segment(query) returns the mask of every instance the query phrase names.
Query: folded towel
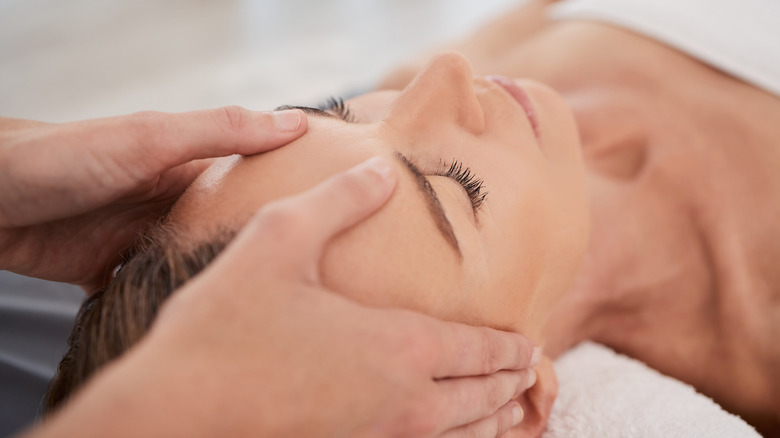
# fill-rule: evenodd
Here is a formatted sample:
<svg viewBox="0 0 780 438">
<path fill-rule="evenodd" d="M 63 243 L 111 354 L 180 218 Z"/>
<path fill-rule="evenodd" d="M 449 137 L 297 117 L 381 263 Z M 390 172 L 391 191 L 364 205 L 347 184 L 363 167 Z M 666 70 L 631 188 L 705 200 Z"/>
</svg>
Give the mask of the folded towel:
<svg viewBox="0 0 780 438">
<path fill-rule="evenodd" d="M 559 393 L 543 438 L 557 438 L 662 437 L 666 438 L 717 437 L 739 438 L 744 437 L 761 437 L 755 430 L 740 418 L 725 411 L 710 399 L 694 390 L 691 386 L 664 375 L 638 361 L 619 354 L 601 345 L 586 342 L 571 350 L 557 360 L 555 366 L 559 381 Z"/>
</svg>

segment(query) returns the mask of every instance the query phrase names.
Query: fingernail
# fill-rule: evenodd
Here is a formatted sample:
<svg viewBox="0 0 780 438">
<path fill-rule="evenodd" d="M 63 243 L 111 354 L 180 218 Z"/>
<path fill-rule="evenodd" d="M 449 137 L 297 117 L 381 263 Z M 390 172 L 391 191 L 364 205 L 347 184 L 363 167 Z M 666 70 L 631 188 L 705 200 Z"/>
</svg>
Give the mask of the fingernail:
<svg viewBox="0 0 780 438">
<path fill-rule="evenodd" d="M 383 179 L 387 181 L 391 181 L 394 176 L 394 171 L 392 167 L 385 158 L 379 156 L 375 156 L 365 161 L 363 165 L 371 169 L 377 173 Z"/>
<path fill-rule="evenodd" d="M 530 388 L 534 386 L 537 380 L 537 374 L 535 370 L 531 369 L 530 368 L 527 384 L 526 389 Z"/>
<path fill-rule="evenodd" d="M 514 397 L 518 397 L 524 393 L 529 389 L 534 386 L 537 380 L 537 373 L 532 369 L 520 372 L 521 379 L 516 388 L 515 392 Z M 522 379 L 522 373 L 527 373 L 525 379 Z"/>
<path fill-rule="evenodd" d="M 542 357 L 542 349 L 539 347 L 535 347 L 533 351 L 529 366 L 532 367 L 536 365 L 541 361 Z"/>
<path fill-rule="evenodd" d="M 281 111 L 273 112 L 275 127 L 280 131 L 288 132 L 293 131 L 297 131 L 301 125 L 301 111 L 297 110 L 285 110 Z"/>
<path fill-rule="evenodd" d="M 524 416 L 523 411 L 519 403 L 515 402 L 510 402 L 514 404 L 511 407 L 512 418 L 513 426 L 520 424 Z"/>
</svg>

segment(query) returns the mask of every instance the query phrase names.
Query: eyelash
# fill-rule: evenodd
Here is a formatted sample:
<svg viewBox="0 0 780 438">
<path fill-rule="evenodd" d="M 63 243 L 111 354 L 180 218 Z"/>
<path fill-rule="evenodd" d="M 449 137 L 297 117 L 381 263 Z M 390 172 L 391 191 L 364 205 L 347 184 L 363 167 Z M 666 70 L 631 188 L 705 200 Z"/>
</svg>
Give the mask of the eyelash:
<svg viewBox="0 0 780 438">
<path fill-rule="evenodd" d="M 451 178 L 460 184 L 467 193 L 471 202 L 473 210 L 477 212 L 484 202 L 488 194 L 484 186 L 483 180 L 478 178 L 469 167 L 464 168 L 462 162 L 454 159 L 449 165 L 445 162 L 441 162 L 437 171 L 434 172 L 435 175 Z"/>
<path fill-rule="evenodd" d="M 484 202 L 488 194 L 484 186 L 483 180 L 477 177 L 469 167 L 464 168 L 462 162 L 453 159 L 449 166 L 446 162 L 441 162 L 437 171 L 434 172 L 434 175 L 451 178 L 460 184 L 466 192 L 471 202 L 473 211 L 477 212 Z M 347 123 L 355 123 L 354 116 L 348 105 L 345 104 L 343 98 L 334 96 L 329 98 L 323 105 L 320 105 L 320 109 L 332 112 Z"/>
<path fill-rule="evenodd" d="M 339 97 L 330 97 L 324 104 L 320 105 L 320 109 L 327 111 L 333 112 L 341 119 L 348 123 L 355 123 L 355 118 L 348 105 L 345 104 L 343 98 Z"/>
</svg>

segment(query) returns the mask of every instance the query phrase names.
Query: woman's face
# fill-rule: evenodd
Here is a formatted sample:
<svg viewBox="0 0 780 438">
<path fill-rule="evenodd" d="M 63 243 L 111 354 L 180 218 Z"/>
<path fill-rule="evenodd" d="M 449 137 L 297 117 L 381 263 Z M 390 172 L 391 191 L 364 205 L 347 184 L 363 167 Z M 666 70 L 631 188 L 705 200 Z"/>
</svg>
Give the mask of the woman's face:
<svg viewBox="0 0 780 438">
<path fill-rule="evenodd" d="M 466 60 L 456 54 L 437 56 L 404 92 L 373 92 L 346 102 L 353 120 L 342 121 L 333 110 L 326 114 L 309 114 L 309 131 L 298 140 L 279 149 L 256 156 L 222 159 L 193 184 L 171 213 L 171 219 L 200 242 L 218 227 L 237 227 L 266 202 L 301 191 L 372 156 L 383 155 L 397 168 L 399 183 L 389 202 L 369 219 L 332 239 L 320 264 L 324 285 L 367 304 L 412 308 L 445 319 L 518 331 L 538 339 L 539 331 L 578 268 L 586 241 L 588 228 L 580 147 L 572 115 L 553 91 L 536 83 L 522 81 L 502 86 L 501 79 L 474 78 Z"/>
</svg>

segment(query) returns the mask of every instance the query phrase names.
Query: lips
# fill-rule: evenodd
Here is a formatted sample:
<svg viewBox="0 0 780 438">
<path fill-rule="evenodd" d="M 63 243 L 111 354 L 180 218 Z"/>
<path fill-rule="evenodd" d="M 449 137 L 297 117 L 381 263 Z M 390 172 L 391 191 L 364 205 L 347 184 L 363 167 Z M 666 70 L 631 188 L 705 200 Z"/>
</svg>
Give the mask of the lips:
<svg viewBox="0 0 780 438">
<path fill-rule="evenodd" d="M 487 76 L 486 79 L 497 84 L 513 97 L 516 102 L 523 108 L 537 138 L 539 137 L 538 122 L 535 110 L 531 101 L 526 91 L 513 80 L 506 77 L 492 75 L 494 76 Z"/>
</svg>

